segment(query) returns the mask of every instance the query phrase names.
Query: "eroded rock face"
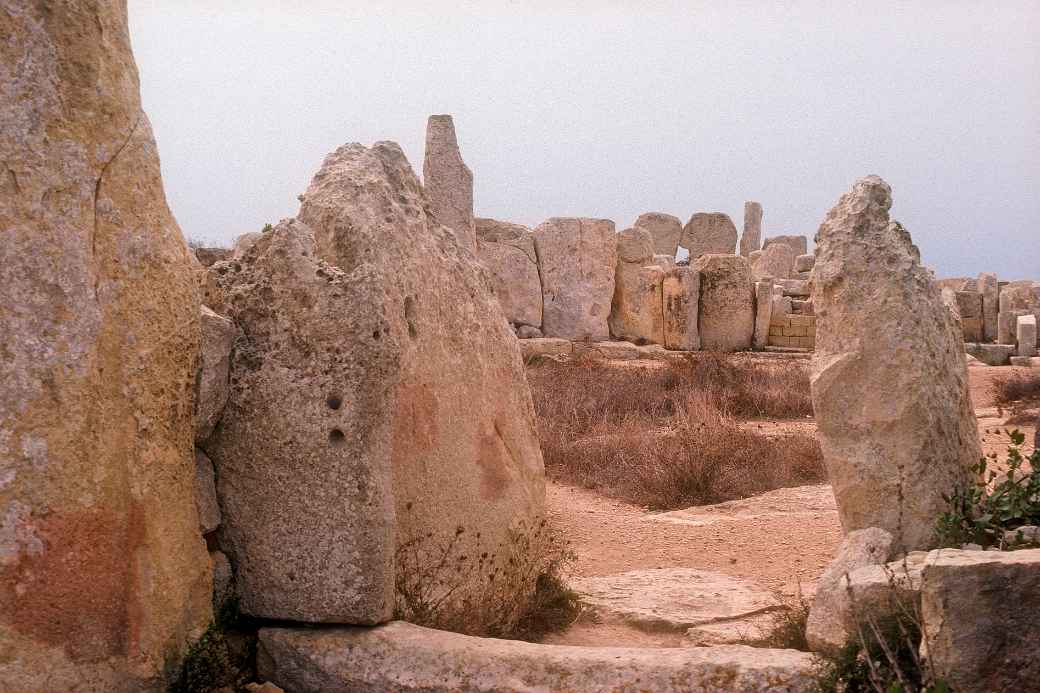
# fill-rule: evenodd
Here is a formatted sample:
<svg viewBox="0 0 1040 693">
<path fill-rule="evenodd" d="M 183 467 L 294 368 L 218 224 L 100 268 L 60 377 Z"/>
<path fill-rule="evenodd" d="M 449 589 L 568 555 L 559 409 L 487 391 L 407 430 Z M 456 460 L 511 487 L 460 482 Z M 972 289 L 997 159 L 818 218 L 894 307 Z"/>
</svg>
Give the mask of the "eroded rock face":
<svg viewBox="0 0 1040 693">
<path fill-rule="evenodd" d="M 219 420 L 228 397 L 228 385 L 231 353 L 236 333 L 233 323 L 203 305 L 200 312 L 201 340 L 198 371 L 195 386 L 195 444 L 202 444 L 211 434 Z"/>
<path fill-rule="evenodd" d="M 397 547 L 417 540 L 420 551 L 430 551 L 453 538 L 458 527 L 465 529 L 455 546 L 458 554 L 505 563 L 516 534 L 530 533 L 544 509 L 544 472 L 531 399 L 517 340 L 473 255 L 457 246 L 449 231 L 428 216 L 422 189 L 398 144 L 383 142 L 368 148 L 355 144 L 343 146 L 328 156 L 305 194 L 298 217 L 314 230 L 318 256 L 350 275 L 367 266 L 376 288 L 348 313 L 365 312 L 368 305 L 385 305 L 385 326 L 359 333 L 357 346 L 340 338 L 339 353 L 364 365 L 363 349 L 374 348 L 373 357 L 396 348 L 400 354 L 389 381 L 394 384 L 393 394 L 375 399 L 379 418 L 392 424 L 391 449 Z M 342 428 L 346 439 L 364 439 L 372 420 L 356 418 Z M 459 600 L 472 597 L 482 575 L 473 569 L 455 594 Z M 417 567 L 400 561 L 397 571 L 415 571 Z M 351 415 L 345 398 L 343 410 Z M 328 393 L 317 394 L 319 403 Z"/>
<path fill-rule="evenodd" d="M 638 226 L 626 230 L 617 235 L 617 262 L 614 294 L 609 322 L 610 332 L 616 338 L 641 344 L 646 343 L 662 344 L 664 340 L 662 290 L 664 271 L 659 267 L 653 266 L 654 244 L 650 232 Z"/>
<path fill-rule="evenodd" d="M 687 266 L 679 266 L 668 270 L 663 281 L 662 296 L 664 319 L 664 345 L 669 350 L 700 350 L 700 340 L 698 322 L 700 287 L 700 274 L 694 269 Z"/>
<path fill-rule="evenodd" d="M 438 222 L 453 231 L 460 245 L 472 253 L 476 253 L 476 236 L 473 209 L 473 175 L 462 159 L 459 149 L 452 117 L 448 115 L 431 115 L 427 124 L 425 156 L 423 166 L 423 182 L 432 215 Z"/>
<path fill-rule="evenodd" d="M 757 281 L 766 277 L 777 279 L 787 279 L 791 278 L 796 258 L 795 251 L 786 244 L 773 243 L 767 247 L 751 266 L 752 278 Z"/>
<path fill-rule="evenodd" d="M 746 201 L 744 207 L 744 221 L 743 232 L 740 239 L 740 255 L 746 257 L 752 252 L 760 249 L 761 243 L 761 231 L 763 214 L 763 210 L 761 204 L 754 201 Z"/>
<path fill-rule="evenodd" d="M 969 469 L 982 455 L 969 394 L 962 338 L 906 230 L 888 217 L 892 193 L 886 182 L 872 175 L 857 182 L 827 215 L 818 232 L 812 299 L 816 316 L 816 340 L 811 372 L 812 394 L 822 448 L 845 532 L 876 526 L 893 534 L 897 551 L 932 547 L 936 520 L 947 506 L 942 496 L 970 483 Z M 877 378 L 878 372 L 887 374 L 883 385 Z"/>
<path fill-rule="evenodd" d="M 984 339 L 989 342 L 997 338 L 997 325 L 999 309 L 999 285 L 997 275 L 990 273 L 980 273 L 976 282 L 983 297 Z"/>
<path fill-rule="evenodd" d="M 700 276 L 698 327 L 702 349 L 727 352 L 745 350 L 752 347 L 755 314 L 753 287 L 748 259 L 735 255 L 709 255 L 698 258 L 692 265 Z"/>
<path fill-rule="evenodd" d="M 394 510 L 391 480 L 393 421 L 387 414 L 397 383 L 400 349 L 389 329 L 389 310 L 379 275 L 369 263 L 361 262 L 349 274 L 317 258 L 313 234 L 304 224 L 288 219 L 263 236 L 219 280 L 228 299 L 228 313 L 243 332 L 232 363 L 230 396 L 220 425 L 205 447 L 216 467 L 223 518 L 219 543 L 234 565 L 242 612 L 252 616 L 313 622 L 377 623 L 389 619 L 393 605 Z"/>
<path fill-rule="evenodd" d="M 762 248 L 764 252 L 772 244 L 783 244 L 789 246 L 794 252 L 795 256 L 807 254 L 807 237 L 799 235 L 778 235 L 765 239 Z"/>
<path fill-rule="evenodd" d="M 771 278 L 767 277 L 755 283 L 755 314 L 753 344 L 754 349 L 763 349 L 768 345 L 769 328 L 772 317 L 773 295 L 773 284 Z"/>
<path fill-rule="evenodd" d="M 492 288 L 507 319 L 513 324 L 540 327 L 542 322 L 542 294 L 533 236 L 530 229 L 521 225 L 478 217 L 476 221 L 477 246 L 477 257 L 488 273 Z"/>
<path fill-rule="evenodd" d="M 609 338 L 608 322 L 615 285 L 618 235 L 612 221 L 600 219 L 555 217 L 544 222 L 533 231 L 538 260 L 543 296 L 543 332 L 546 337 L 557 337 L 575 340 L 603 341 Z"/>
<path fill-rule="evenodd" d="M 344 628 L 321 630 L 267 628 L 260 630 L 259 675 L 294 693 L 316 693 L 330 691 L 424 691 L 428 693 L 482 693 L 505 690 L 566 692 L 642 690 L 669 693 L 724 690 L 740 693 L 781 690 L 791 693 L 807 693 L 816 689 L 813 656 L 802 652 L 734 645 L 714 647 L 665 648 L 623 648 L 556 646 L 487 638 L 477 638 L 423 628 L 398 621 L 375 628 Z"/>
<path fill-rule="evenodd" d="M 103 0 L 44 3 L 1 0 L 0 9 L 0 223 L 0 334 L 4 379 L 0 392 L 0 606 L 0 687 L 14 691 L 165 690 L 164 666 L 176 666 L 190 639 L 200 634 L 210 618 L 210 569 L 193 499 L 192 393 L 199 338 L 198 303 L 190 252 L 166 203 L 153 133 L 140 105 L 138 78 L 128 35 L 125 3 Z"/>
<path fill-rule="evenodd" d="M 737 231 L 731 219 L 725 213 L 694 213 L 684 227 L 680 245 L 688 249 L 691 262 L 702 255 L 715 254 L 724 254 L 731 255 L 735 253 L 737 240 Z"/>
<path fill-rule="evenodd" d="M 672 215 L 655 212 L 643 213 L 636 219 L 634 226 L 644 229 L 651 234 L 655 254 L 668 256 L 674 262 L 683 228 L 680 220 Z"/>
</svg>

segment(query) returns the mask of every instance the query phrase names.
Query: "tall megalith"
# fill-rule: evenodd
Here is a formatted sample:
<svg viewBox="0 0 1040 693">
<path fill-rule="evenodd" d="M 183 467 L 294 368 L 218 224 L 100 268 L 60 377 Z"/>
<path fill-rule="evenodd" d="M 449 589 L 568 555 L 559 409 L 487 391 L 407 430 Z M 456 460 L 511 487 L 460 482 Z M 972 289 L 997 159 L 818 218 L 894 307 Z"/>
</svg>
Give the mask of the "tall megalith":
<svg viewBox="0 0 1040 693">
<path fill-rule="evenodd" d="M 476 250 L 476 236 L 473 203 L 473 175 L 462 159 L 458 144 L 452 115 L 430 115 L 427 123 L 425 157 L 423 165 L 423 182 L 433 217 L 441 224 L 452 230 L 460 244 L 475 254 Z"/>
<path fill-rule="evenodd" d="M 0 237 L 0 360 L 4 381 L 0 394 L 0 677 L 5 690 L 165 690 L 164 667 L 175 666 L 210 618 L 210 566 L 193 499 L 193 386 L 199 338 L 199 301 L 186 244 L 165 200 L 155 142 L 140 103 L 138 77 L 128 34 L 125 1 L 75 0 L 59 3 L 0 0 Z"/>
<path fill-rule="evenodd" d="M 970 467 L 982 457 L 969 391 L 961 336 L 906 229 L 888 218 L 892 200 L 890 187 L 876 175 L 859 180 L 826 216 L 818 231 L 813 293 L 817 329 L 811 379 L 813 401 L 824 456 L 845 533 L 870 527 L 884 528 L 894 536 L 897 550 L 932 548 L 936 521 L 947 505 L 942 496 L 970 483 Z"/>
</svg>

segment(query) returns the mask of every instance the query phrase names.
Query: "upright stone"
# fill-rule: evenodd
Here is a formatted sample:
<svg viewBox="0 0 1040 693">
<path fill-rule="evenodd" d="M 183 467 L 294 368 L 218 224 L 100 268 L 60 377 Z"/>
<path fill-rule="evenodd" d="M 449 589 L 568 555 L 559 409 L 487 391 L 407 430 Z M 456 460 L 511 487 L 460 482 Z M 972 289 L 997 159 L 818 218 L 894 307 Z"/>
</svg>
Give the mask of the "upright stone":
<svg viewBox="0 0 1040 693">
<path fill-rule="evenodd" d="M 975 291 L 955 291 L 954 298 L 959 316 L 964 342 L 984 342 L 984 302 L 983 294 Z"/>
<path fill-rule="evenodd" d="M 652 237 L 654 248 L 654 254 L 670 256 L 673 263 L 677 253 L 679 241 L 682 234 L 682 223 L 676 216 L 655 212 L 649 212 L 639 216 L 633 226 L 647 230 Z"/>
<path fill-rule="evenodd" d="M 618 237 L 612 221 L 600 219 L 555 217 L 544 222 L 533 231 L 543 295 L 543 332 L 546 337 L 557 337 L 574 340 L 603 341 L 609 339 L 608 321 L 614 292 Z"/>
<path fill-rule="evenodd" d="M 540 328 L 542 321 L 542 294 L 533 236 L 530 229 L 524 226 L 490 219 L 479 218 L 475 220 L 477 237 L 477 257 L 486 270 L 494 293 L 509 323 Z"/>
<path fill-rule="evenodd" d="M 357 416 L 360 403 L 343 394 L 342 407 L 333 410 L 335 391 L 311 392 L 311 407 L 340 414 L 342 439 L 366 439 L 382 420 L 390 425 L 396 549 L 410 547 L 395 569 L 396 577 L 424 574 L 440 548 L 453 540 L 457 554 L 505 565 L 526 540 L 535 543 L 544 511 L 544 474 L 531 397 L 517 341 L 474 256 L 452 243 L 449 230 L 427 216 L 424 192 L 398 144 L 383 142 L 368 148 L 353 143 L 328 155 L 304 196 L 298 218 L 314 230 L 317 256 L 342 270 L 353 283 L 371 275 L 370 289 L 343 318 L 362 326 L 361 314 L 385 306 L 383 322 L 326 352 L 332 363 L 364 370 L 368 353 L 376 361 L 399 351 L 388 381 L 394 388 L 388 397 L 373 373 L 366 376 L 375 418 Z M 440 595 L 450 582 L 458 587 L 441 611 L 447 618 L 465 612 L 471 624 L 487 616 L 478 600 L 488 593 L 487 576 L 473 569 L 460 581 L 442 572 L 425 580 L 422 588 Z M 502 600 L 524 600 L 533 584 L 525 579 L 499 588 Z M 313 445 L 340 445 L 340 438 L 330 427 Z M 609 291 L 603 321 L 609 309 Z"/>
<path fill-rule="evenodd" d="M 747 259 L 737 255 L 708 255 L 698 258 L 692 266 L 700 275 L 698 326 L 702 349 L 725 352 L 747 350 L 752 346 L 755 314 L 754 301 L 754 289 Z"/>
<path fill-rule="evenodd" d="M 1037 320 L 1035 315 L 1030 314 L 1017 317 L 1017 355 L 1023 357 L 1031 357 L 1037 355 Z"/>
<path fill-rule="evenodd" d="M 664 344 L 662 287 L 664 272 L 660 267 L 652 266 L 654 246 L 650 232 L 639 226 L 624 230 L 618 236 L 614 294 L 609 322 L 610 332 L 615 338 L 640 344 Z"/>
<path fill-rule="evenodd" d="M 459 149 L 452 115 L 431 115 L 427 123 L 425 156 L 423 167 L 423 182 L 433 216 L 441 224 L 453 231 L 460 245 L 476 253 L 476 237 L 473 207 L 473 175 L 462 159 Z"/>
<path fill-rule="evenodd" d="M 1014 282 L 1001 288 L 999 298 L 998 329 L 998 342 L 1004 344 L 1015 344 L 1017 337 L 1016 332 L 1017 318 L 1022 315 L 1032 314 L 1040 319 L 1040 300 L 1033 290 L 1032 282 Z"/>
<path fill-rule="evenodd" d="M 731 255 L 735 253 L 737 238 L 737 230 L 730 218 L 725 213 L 694 213 L 684 227 L 680 245 L 688 249 L 691 262 L 702 255 L 713 254 L 724 254 Z"/>
<path fill-rule="evenodd" d="M 761 231 L 763 214 L 763 210 L 760 203 L 753 201 L 746 201 L 744 207 L 744 219 L 743 232 L 740 239 L 740 255 L 746 257 L 752 252 L 760 249 L 761 245 Z"/>
<path fill-rule="evenodd" d="M 942 496 L 971 483 L 969 468 L 982 457 L 976 423 L 968 391 L 963 341 L 906 229 L 889 219 L 891 188 L 876 175 L 859 180 L 826 216 L 818 231 L 813 296 L 816 319 L 816 341 L 811 373 L 812 396 L 824 456 L 845 533 L 874 526 L 892 533 L 898 551 L 926 548 L 933 546 L 935 522 L 948 505 Z M 883 384 L 876 375 L 886 373 Z"/>
<path fill-rule="evenodd" d="M 772 317 L 773 297 L 773 278 L 766 277 L 755 283 L 755 322 L 753 344 L 754 349 L 763 349 L 768 345 L 769 328 Z"/>
<path fill-rule="evenodd" d="M 999 308 L 999 286 L 997 276 L 991 273 L 980 273 L 977 282 L 983 298 L 983 318 L 984 322 L 983 335 L 986 342 L 995 341 L 997 335 L 997 323 Z"/>
<path fill-rule="evenodd" d="M 73 0 L 58 3 L 0 0 L 0 242 L 0 347 L 3 381 L 0 391 L 0 689 L 12 691 L 165 691 L 165 672 L 176 668 L 188 645 L 210 622 L 210 566 L 193 499 L 193 386 L 199 341 L 199 298 L 193 274 L 195 262 L 166 203 L 154 137 L 140 103 L 138 76 L 128 33 L 125 1 Z"/>
<path fill-rule="evenodd" d="M 677 266 L 667 271 L 663 280 L 664 346 L 671 350 L 700 350 L 700 339 L 698 329 L 698 320 L 700 277 L 699 272 L 688 266 Z"/>
<path fill-rule="evenodd" d="M 803 235 L 778 235 L 765 239 L 762 248 L 764 252 L 772 244 L 784 244 L 790 247 L 794 252 L 795 256 L 807 254 L 807 238 Z"/>
<path fill-rule="evenodd" d="M 792 277 L 796 256 L 795 251 L 789 246 L 785 244 L 772 244 L 764 250 L 751 265 L 752 276 L 756 281 L 767 277 L 779 279 L 787 279 Z"/>
</svg>

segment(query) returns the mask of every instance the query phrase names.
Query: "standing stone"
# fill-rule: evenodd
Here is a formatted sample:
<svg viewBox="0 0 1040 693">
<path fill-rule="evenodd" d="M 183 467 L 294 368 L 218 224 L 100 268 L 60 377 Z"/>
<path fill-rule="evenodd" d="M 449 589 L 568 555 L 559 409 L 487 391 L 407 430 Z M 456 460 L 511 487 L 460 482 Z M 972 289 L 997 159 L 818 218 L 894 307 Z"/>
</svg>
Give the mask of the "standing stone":
<svg viewBox="0 0 1040 693">
<path fill-rule="evenodd" d="M 761 245 L 761 231 L 763 214 L 763 210 L 760 203 L 753 201 L 746 201 L 744 207 L 744 220 L 743 231 L 740 241 L 740 255 L 746 257 L 752 252 L 760 249 Z"/>
<path fill-rule="evenodd" d="M 1014 282 L 1001 288 L 999 298 L 998 329 L 998 342 L 1004 344 L 1016 344 L 1016 334 L 1017 318 L 1022 315 L 1031 314 L 1040 319 L 1040 302 L 1033 290 L 1031 282 Z"/>
<path fill-rule="evenodd" d="M 649 212 L 639 216 L 633 226 L 647 230 L 653 239 L 654 254 L 669 256 L 673 262 L 678 250 L 678 246 L 682 233 L 682 223 L 676 216 L 655 212 Z"/>
<path fill-rule="evenodd" d="M 897 222 L 890 222 L 891 188 L 876 175 L 858 181 L 827 215 L 818 232 L 812 296 L 816 315 L 816 340 L 811 372 L 812 393 L 823 453 L 845 533 L 876 526 L 893 534 L 898 551 L 932 547 L 936 520 L 948 506 L 942 496 L 971 483 L 969 468 L 982 457 L 968 386 L 962 339 L 907 231 Z"/>
<path fill-rule="evenodd" d="M 473 207 L 473 175 L 462 159 L 459 149 L 452 117 L 448 115 L 431 115 L 427 123 L 425 156 L 423 166 L 423 182 L 433 216 L 441 224 L 453 231 L 459 244 L 471 252 L 476 253 L 476 237 Z"/>
<path fill-rule="evenodd" d="M 770 246 L 774 244 L 784 244 L 790 247 L 794 252 L 795 256 L 807 254 L 807 240 L 806 236 L 800 235 L 779 235 L 765 239 L 762 248 L 763 252 Z"/>
<path fill-rule="evenodd" d="M 999 288 L 997 276 L 991 273 L 980 273 L 977 281 L 983 300 L 984 340 L 988 342 L 997 339 L 997 323 L 999 308 Z"/>
<path fill-rule="evenodd" d="M 1029 311 L 1023 310 L 1001 310 L 998 314 L 998 324 L 997 345 L 1006 345 L 1015 346 L 1017 342 L 1017 322 L 1019 317 L 1031 314 Z"/>
<path fill-rule="evenodd" d="M 755 323 L 753 345 L 754 349 L 763 349 L 768 345 L 769 328 L 772 317 L 773 297 L 773 280 L 769 276 L 755 283 Z"/>
<path fill-rule="evenodd" d="M 753 338 L 755 313 L 754 302 L 754 291 L 747 259 L 737 255 L 706 255 L 697 259 L 692 266 L 700 273 L 698 327 L 702 349 L 725 352 L 745 350 L 751 347 Z"/>
<path fill-rule="evenodd" d="M 198 295 L 193 275 L 195 262 L 166 203 L 155 142 L 140 102 L 138 76 L 129 40 L 125 3 L 114 0 L 71 0 L 59 3 L 0 0 L 0 273 L 0 339 L 4 379 L 0 392 L 0 688 L 12 691 L 165 691 L 165 667 L 176 668 L 191 639 L 200 635 L 210 619 L 210 569 L 193 499 L 193 385 L 199 338 Z"/>
<path fill-rule="evenodd" d="M 203 305 L 200 313 L 201 333 L 201 343 L 198 373 L 195 382 L 195 443 L 200 446 L 211 434 L 219 420 L 227 401 L 230 361 L 235 335 L 235 327 L 231 321 L 217 314 Z"/>
<path fill-rule="evenodd" d="M 698 272 L 688 266 L 678 266 L 667 271 L 663 281 L 662 298 L 664 317 L 664 346 L 671 350 L 700 350 L 700 339 L 698 329 L 698 320 L 700 277 Z"/>
<path fill-rule="evenodd" d="M 969 342 L 980 342 L 984 340 L 984 313 L 983 294 L 973 291 L 955 291 L 954 300 L 956 304 L 964 341 Z"/>
<path fill-rule="evenodd" d="M 542 287 L 543 305 L 543 332 L 545 336 L 577 340 L 603 341 L 609 339 L 608 321 L 614 292 L 618 237 L 612 221 L 600 219 L 555 217 L 544 222 L 533 231 Z"/>
<path fill-rule="evenodd" d="M 1017 317 L 1017 355 L 1021 357 L 1031 357 L 1037 355 L 1037 319 L 1035 315 L 1030 314 Z"/>
<path fill-rule="evenodd" d="M 610 331 L 613 337 L 639 344 L 664 344 L 662 285 L 665 272 L 659 267 L 652 266 L 654 246 L 650 232 L 640 227 L 632 227 L 618 234 L 617 245 L 617 265 L 615 275 L 615 287 L 609 323 Z"/>
<path fill-rule="evenodd" d="M 370 275 L 369 289 L 342 318 L 363 326 L 362 313 L 380 309 L 385 321 L 357 334 L 357 340 L 340 339 L 329 357 L 358 370 L 398 354 L 387 379 L 394 389 L 387 395 L 375 372 L 366 375 L 373 416 L 359 416 L 361 403 L 343 396 L 341 408 L 332 410 L 327 398 L 337 392 L 311 392 L 312 406 L 340 414 L 342 439 L 363 441 L 387 421 L 390 433 L 396 547 L 410 546 L 410 557 L 394 569 L 398 577 L 431 568 L 414 562 L 416 550 L 424 560 L 456 537 L 457 527 L 465 531 L 455 542 L 457 556 L 482 557 L 503 567 L 538 527 L 544 512 L 544 473 L 531 396 L 517 341 L 475 257 L 452 242 L 450 231 L 425 214 L 428 201 L 399 145 L 386 142 L 367 148 L 357 144 L 346 145 L 329 155 L 307 189 L 298 217 L 314 230 L 318 256 L 342 270 L 353 284 Z M 457 580 L 458 573 L 433 575 L 423 586 L 438 594 L 451 583 L 458 588 L 443 610 L 449 616 L 465 610 L 472 624 L 486 616 L 479 606 L 466 606 L 486 594 L 486 576 L 472 569 Z M 519 579 L 502 599 L 523 601 L 534 584 Z M 316 445 L 337 444 L 338 437 L 327 427 Z M 611 280 L 603 314 L 604 327 L 609 309 L 615 257 L 607 269 Z M 384 454 L 374 473 L 388 462 Z"/>
<path fill-rule="evenodd" d="M 772 244 L 764 250 L 751 265 L 752 276 L 756 281 L 767 277 L 779 279 L 791 279 L 796 257 L 794 250 L 785 244 Z"/>
<path fill-rule="evenodd" d="M 680 244 L 689 250 L 689 255 L 691 262 L 702 255 L 713 254 L 724 254 L 731 255 L 735 253 L 737 238 L 737 230 L 730 218 L 725 213 L 694 213 L 684 228 Z"/>
<path fill-rule="evenodd" d="M 542 294 L 533 236 L 530 229 L 522 225 L 482 218 L 475 220 L 477 239 L 477 258 L 487 271 L 492 289 L 508 321 L 513 324 L 540 327 L 542 322 Z"/>
</svg>

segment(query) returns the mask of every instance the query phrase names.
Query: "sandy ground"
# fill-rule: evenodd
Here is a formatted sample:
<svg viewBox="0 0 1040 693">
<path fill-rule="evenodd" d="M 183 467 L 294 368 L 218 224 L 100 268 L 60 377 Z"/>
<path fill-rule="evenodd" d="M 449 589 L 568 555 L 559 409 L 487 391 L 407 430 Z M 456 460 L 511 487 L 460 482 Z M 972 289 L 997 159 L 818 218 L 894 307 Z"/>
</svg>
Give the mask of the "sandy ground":
<svg viewBox="0 0 1040 693">
<path fill-rule="evenodd" d="M 549 483 L 547 487 L 547 503 L 552 519 L 577 556 L 571 572 L 580 576 L 598 576 L 645 568 L 690 567 L 749 579 L 788 598 L 800 594 L 811 596 L 817 579 L 835 552 L 842 535 L 829 486 L 782 489 L 751 499 L 658 515 L 584 489 Z M 681 646 L 681 637 L 671 634 L 647 633 L 624 626 L 579 622 L 563 633 L 550 636 L 545 642 L 579 645 L 657 647 Z M 990 391 L 992 380 L 1012 374 L 1016 368 L 969 368 L 971 390 L 985 452 L 1003 455 L 1008 444 L 1003 415 L 995 409 Z M 805 419 L 796 421 L 754 421 L 744 424 L 770 434 L 795 428 L 814 432 L 814 422 Z M 1027 435 L 1027 441 L 1032 441 L 1033 427 L 1019 426 Z"/>
</svg>

